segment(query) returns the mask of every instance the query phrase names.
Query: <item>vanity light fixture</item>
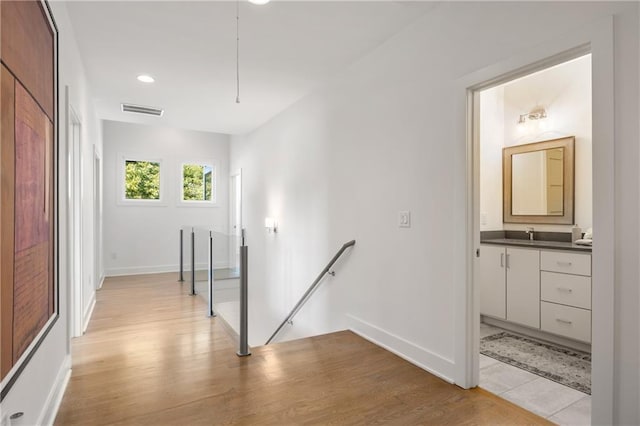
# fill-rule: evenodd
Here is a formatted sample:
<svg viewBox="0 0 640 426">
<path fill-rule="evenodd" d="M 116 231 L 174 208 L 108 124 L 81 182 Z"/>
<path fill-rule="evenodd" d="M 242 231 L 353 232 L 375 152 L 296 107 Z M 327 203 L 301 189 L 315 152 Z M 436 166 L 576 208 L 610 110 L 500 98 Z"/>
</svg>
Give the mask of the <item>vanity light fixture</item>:
<svg viewBox="0 0 640 426">
<path fill-rule="evenodd" d="M 519 115 L 518 125 L 519 124 L 523 124 L 528 120 L 540 120 L 546 118 L 547 118 L 546 110 L 543 108 L 537 108 L 527 113 Z"/>
<path fill-rule="evenodd" d="M 274 232 L 272 233 L 277 233 L 277 224 L 274 218 L 267 217 L 266 219 L 265 217 L 265 227 L 268 231 L 269 233 Z"/>
<path fill-rule="evenodd" d="M 144 83 L 151 83 L 155 82 L 155 80 L 152 76 L 144 74 L 137 76 L 137 80 Z"/>
<path fill-rule="evenodd" d="M 268 3 L 269 3 L 270 0 L 249 0 L 249 2 L 255 5 L 264 5 Z"/>
</svg>

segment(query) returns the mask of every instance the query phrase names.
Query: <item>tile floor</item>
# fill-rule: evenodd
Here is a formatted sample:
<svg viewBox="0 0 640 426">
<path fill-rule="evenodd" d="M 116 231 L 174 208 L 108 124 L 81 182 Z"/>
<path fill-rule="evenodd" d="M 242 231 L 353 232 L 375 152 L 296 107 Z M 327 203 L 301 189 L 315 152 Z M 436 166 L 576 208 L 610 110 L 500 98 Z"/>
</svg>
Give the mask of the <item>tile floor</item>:
<svg viewBox="0 0 640 426">
<path fill-rule="evenodd" d="M 549 420 L 560 425 L 591 425 L 591 396 L 494 359 L 480 354 L 480 387 L 481 387 Z M 502 329 L 485 324 L 481 324 L 480 337 L 488 336 L 503 331 Z"/>
</svg>

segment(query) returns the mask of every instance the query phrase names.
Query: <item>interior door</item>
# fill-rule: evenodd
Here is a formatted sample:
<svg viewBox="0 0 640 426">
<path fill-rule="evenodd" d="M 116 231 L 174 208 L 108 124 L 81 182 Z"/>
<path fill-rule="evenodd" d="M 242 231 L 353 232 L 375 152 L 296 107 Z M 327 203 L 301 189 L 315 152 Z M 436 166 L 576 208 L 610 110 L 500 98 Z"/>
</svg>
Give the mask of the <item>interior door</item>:
<svg viewBox="0 0 640 426">
<path fill-rule="evenodd" d="M 82 212 L 82 140 L 81 142 L 82 129 L 79 117 L 70 106 L 70 127 L 71 147 L 68 164 L 69 168 L 71 205 L 70 214 L 72 242 L 71 246 L 73 269 L 72 268 L 73 318 L 73 336 L 76 337 L 82 336 L 83 332 L 84 303 L 83 272 L 83 250 L 82 245 L 83 241 Z"/>
</svg>

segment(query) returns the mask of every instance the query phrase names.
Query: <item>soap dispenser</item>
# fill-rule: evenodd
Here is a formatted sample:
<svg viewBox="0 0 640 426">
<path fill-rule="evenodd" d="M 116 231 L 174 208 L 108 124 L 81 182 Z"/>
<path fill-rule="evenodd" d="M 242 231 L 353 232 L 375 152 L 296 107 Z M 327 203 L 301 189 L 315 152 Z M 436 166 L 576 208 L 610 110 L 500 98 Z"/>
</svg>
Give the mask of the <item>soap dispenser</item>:
<svg viewBox="0 0 640 426">
<path fill-rule="evenodd" d="M 576 225 L 574 225 L 571 230 L 572 232 L 572 242 L 574 243 L 578 240 L 582 238 L 582 232 L 581 228 Z"/>
</svg>

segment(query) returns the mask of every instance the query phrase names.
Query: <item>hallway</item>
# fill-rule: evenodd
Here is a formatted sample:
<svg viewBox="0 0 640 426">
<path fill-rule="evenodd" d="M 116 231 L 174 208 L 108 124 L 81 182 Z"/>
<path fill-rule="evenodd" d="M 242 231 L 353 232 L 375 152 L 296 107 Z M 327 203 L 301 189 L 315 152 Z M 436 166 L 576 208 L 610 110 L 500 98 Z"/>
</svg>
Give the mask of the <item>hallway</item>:
<svg viewBox="0 0 640 426">
<path fill-rule="evenodd" d="M 219 321 L 205 317 L 205 305 L 200 298 L 187 296 L 188 286 L 177 283 L 175 273 L 129 277 L 108 278 L 98 296 L 97 306 L 86 334 L 73 341 L 73 367 L 72 376 L 56 420 L 56 425 L 149 424 L 154 425 L 241 424 L 422 424 L 548 424 L 544 420 L 482 390 L 465 391 L 443 381 L 347 331 L 253 349 L 251 357 L 239 358 L 235 355 L 235 346 Z"/>
</svg>

